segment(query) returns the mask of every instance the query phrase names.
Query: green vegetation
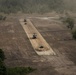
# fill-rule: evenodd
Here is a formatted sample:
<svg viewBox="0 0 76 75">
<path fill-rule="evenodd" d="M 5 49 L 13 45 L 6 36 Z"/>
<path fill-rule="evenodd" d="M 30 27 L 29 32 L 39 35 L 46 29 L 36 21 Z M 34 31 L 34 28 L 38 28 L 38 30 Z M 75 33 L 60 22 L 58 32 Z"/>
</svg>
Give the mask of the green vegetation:
<svg viewBox="0 0 76 75">
<path fill-rule="evenodd" d="M 75 25 L 74 19 L 68 15 L 67 17 L 60 17 L 60 19 L 63 23 L 64 24 L 68 27 L 67 28 L 71 29 L 72 36 L 76 41 L 76 30 L 72 28 L 74 28 L 74 23 Z"/>
<path fill-rule="evenodd" d="M 5 56 L 3 51 L 4 50 L 0 49 L 0 75 L 26 75 L 34 71 L 35 70 L 37 69 L 33 69 L 32 67 L 19 67 L 11 68 L 7 68 L 4 63 Z"/>
<path fill-rule="evenodd" d="M 2 49 L 0 49 L 0 60 L 3 61 L 4 61 L 5 57 L 4 52 L 3 53 Z"/>
<path fill-rule="evenodd" d="M 0 20 L 6 20 L 6 16 L 0 15 Z"/>
<path fill-rule="evenodd" d="M 69 17 L 68 17 L 65 22 L 69 25 L 66 26 L 72 30 L 74 26 L 74 19 Z"/>
<path fill-rule="evenodd" d="M 4 52 L 3 53 L 2 49 L 0 49 L 0 75 L 6 75 L 7 74 L 6 71 L 7 73 L 6 68 L 3 61 L 4 61 L 5 57 Z"/>
<path fill-rule="evenodd" d="M 15 13 L 19 11 L 21 11 L 27 13 L 34 13 L 32 12 L 36 13 L 34 12 L 43 13 L 48 12 L 54 10 L 59 11 L 63 10 L 64 7 L 62 6 L 64 5 L 63 0 L 0 0 L 0 12 L 9 13 L 7 14 L 11 13 Z"/>
<path fill-rule="evenodd" d="M 0 59 L 0 75 L 7 75 L 7 71 L 5 65 L 4 64 Z"/>
<path fill-rule="evenodd" d="M 74 27 L 74 19 L 70 17 L 60 17 L 60 19 L 67 27 L 68 28 L 72 30 Z"/>
<path fill-rule="evenodd" d="M 76 31 L 75 29 L 72 33 L 73 38 L 76 40 Z"/>
<path fill-rule="evenodd" d="M 37 70 L 30 67 L 25 67 L 27 68 L 23 67 L 16 67 L 14 68 L 8 68 L 7 70 L 7 74 L 10 75 L 26 75 L 34 71 L 35 70 Z"/>
<path fill-rule="evenodd" d="M 57 12 L 62 12 L 63 14 L 63 11 L 71 10 L 72 11 L 76 11 L 75 7 L 76 9 L 76 0 L 0 0 L 0 12 L 9 13 L 7 14 L 11 13 L 15 13 L 19 11 L 21 12 L 30 13 L 44 13 L 49 12 L 53 10 L 55 10 Z"/>
</svg>

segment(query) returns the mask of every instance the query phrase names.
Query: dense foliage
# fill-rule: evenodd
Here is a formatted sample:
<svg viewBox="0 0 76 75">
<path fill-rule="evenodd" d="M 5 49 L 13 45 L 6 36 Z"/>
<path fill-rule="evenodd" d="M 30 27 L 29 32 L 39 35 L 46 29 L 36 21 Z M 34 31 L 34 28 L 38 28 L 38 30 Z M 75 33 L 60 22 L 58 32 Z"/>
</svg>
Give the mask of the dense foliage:
<svg viewBox="0 0 76 75">
<path fill-rule="evenodd" d="M 5 57 L 4 53 L 2 49 L 0 49 L 0 75 L 6 75 L 7 73 L 6 68 L 3 61 L 4 61 Z"/>
<path fill-rule="evenodd" d="M 0 12 L 11 13 L 11 12 L 15 13 L 13 12 L 23 11 L 29 13 L 35 12 L 42 13 L 47 12 L 53 10 L 60 10 L 61 9 L 62 11 L 63 7 L 63 0 L 0 0 Z"/>
<path fill-rule="evenodd" d="M 0 60 L 0 75 L 7 75 L 7 71 L 5 66 L 3 62 L 3 61 Z"/>
</svg>

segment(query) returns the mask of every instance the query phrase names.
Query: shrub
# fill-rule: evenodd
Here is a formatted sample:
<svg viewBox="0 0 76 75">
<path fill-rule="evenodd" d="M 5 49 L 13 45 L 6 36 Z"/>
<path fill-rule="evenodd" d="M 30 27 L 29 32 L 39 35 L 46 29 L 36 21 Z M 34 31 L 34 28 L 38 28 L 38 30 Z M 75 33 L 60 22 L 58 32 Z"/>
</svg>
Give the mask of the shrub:
<svg viewBox="0 0 76 75">
<path fill-rule="evenodd" d="M 7 75 L 7 71 L 5 66 L 2 60 L 0 58 L 0 75 Z"/>
<path fill-rule="evenodd" d="M 72 30 L 74 26 L 74 19 L 68 17 L 66 20 L 66 23 L 68 23 L 67 27 L 71 29 Z"/>
<path fill-rule="evenodd" d="M 3 62 L 5 58 L 4 51 L 3 53 L 2 49 L 0 49 L 0 58 Z"/>
<path fill-rule="evenodd" d="M 60 19 L 63 23 L 67 25 L 67 27 L 71 29 L 71 31 L 74 27 L 74 19 L 70 17 L 60 17 Z"/>
<path fill-rule="evenodd" d="M 72 33 L 73 38 L 76 40 L 76 31 L 75 29 Z"/>
<path fill-rule="evenodd" d="M 6 16 L 0 15 L 0 20 L 6 20 Z"/>
</svg>

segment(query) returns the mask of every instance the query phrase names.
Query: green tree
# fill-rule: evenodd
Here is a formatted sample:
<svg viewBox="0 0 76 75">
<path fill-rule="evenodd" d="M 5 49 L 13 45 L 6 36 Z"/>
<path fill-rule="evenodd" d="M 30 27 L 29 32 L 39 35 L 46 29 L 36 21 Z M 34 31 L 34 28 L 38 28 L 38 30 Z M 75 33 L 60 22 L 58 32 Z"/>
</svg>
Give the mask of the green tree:
<svg viewBox="0 0 76 75">
<path fill-rule="evenodd" d="M 7 71 L 3 61 L 0 59 L 0 75 L 7 75 Z"/>
<path fill-rule="evenodd" d="M 4 61 L 5 57 L 4 52 L 3 53 L 2 49 L 0 49 L 0 60 Z"/>
<path fill-rule="evenodd" d="M 73 38 L 76 40 L 76 31 L 75 29 L 72 33 Z"/>
</svg>

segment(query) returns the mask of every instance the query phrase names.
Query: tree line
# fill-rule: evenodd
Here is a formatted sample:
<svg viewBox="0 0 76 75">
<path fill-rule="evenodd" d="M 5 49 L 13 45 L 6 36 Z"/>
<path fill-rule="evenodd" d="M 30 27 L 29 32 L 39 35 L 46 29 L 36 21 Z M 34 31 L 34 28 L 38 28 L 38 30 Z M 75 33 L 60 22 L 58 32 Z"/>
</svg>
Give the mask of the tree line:
<svg viewBox="0 0 76 75">
<path fill-rule="evenodd" d="M 63 4 L 64 6 L 63 0 L 0 0 L 0 12 L 9 13 L 14 13 L 20 11 L 28 13 L 38 12 L 39 13 L 43 13 L 48 12 L 52 10 L 57 10 L 55 11 L 59 10 L 63 10 Z"/>
</svg>

